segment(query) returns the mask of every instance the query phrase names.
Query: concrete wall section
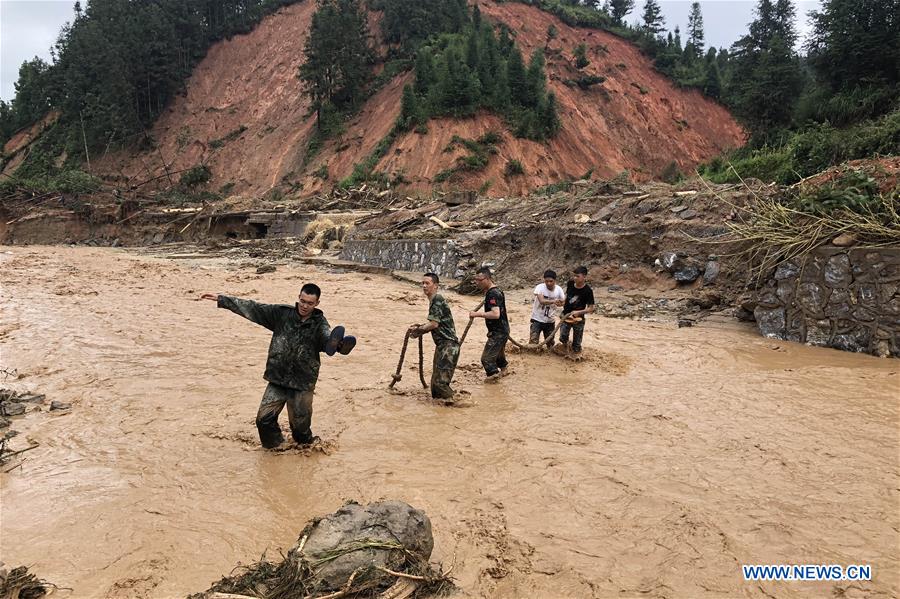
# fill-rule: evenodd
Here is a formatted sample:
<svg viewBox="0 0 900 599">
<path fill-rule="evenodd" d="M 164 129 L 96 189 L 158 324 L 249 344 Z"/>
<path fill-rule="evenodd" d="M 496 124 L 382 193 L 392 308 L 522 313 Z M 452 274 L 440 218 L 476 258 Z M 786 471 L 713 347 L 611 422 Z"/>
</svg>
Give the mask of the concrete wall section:
<svg viewBox="0 0 900 599">
<path fill-rule="evenodd" d="M 460 253 L 456 242 L 452 240 L 347 240 L 340 255 L 341 259 L 380 266 L 398 270 L 426 272 L 431 271 L 442 277 L 459 277 Z"/>
<path fill-rule="evenodd" d="M 754 313 L 761 333 L 765 336 L 851 351 L 886 356 L 900 357 L 900 249 L 886 248 L 862 249 L 822 247 L 803 258 L 783 263 L 778 267 L 774 276 L 760 292 Z"/>
</svg>

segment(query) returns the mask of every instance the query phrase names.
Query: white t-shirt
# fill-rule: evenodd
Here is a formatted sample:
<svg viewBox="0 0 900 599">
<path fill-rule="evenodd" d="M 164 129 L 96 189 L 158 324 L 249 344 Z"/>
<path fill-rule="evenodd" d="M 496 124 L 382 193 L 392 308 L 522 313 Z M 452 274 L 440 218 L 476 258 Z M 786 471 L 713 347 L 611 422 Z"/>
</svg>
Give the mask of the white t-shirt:
<svg viewBox="0 0 900 599">
<path fill-rule="evenodd" d="M 553 305 L 541 305 L 535 296 L 533 303 L 533 308 L 531 318 L 539 322 L 548 323 L 554 322 L 555 316 L 559 308 Z M 565 293 L 559 284 L 555 285 L 552 291 L 548 290 L 546 284 L 542 283 L 535 287 L 533 295 L 540 296 L 545 300 L 561 300 L 565 298 Z"/>
</svg>

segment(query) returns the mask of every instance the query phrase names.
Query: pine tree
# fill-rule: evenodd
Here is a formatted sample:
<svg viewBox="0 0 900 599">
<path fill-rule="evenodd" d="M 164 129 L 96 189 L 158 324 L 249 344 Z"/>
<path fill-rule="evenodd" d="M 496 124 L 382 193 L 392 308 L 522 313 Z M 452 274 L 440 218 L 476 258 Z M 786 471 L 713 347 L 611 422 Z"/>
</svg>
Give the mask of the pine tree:
<svg viewBox="0 0 900 599">
<path fill-rule="evenodd" d="M 415 92 L 420 95 L 424 95 L 433 85 L 435 81 L 435 68 L 433 58 L 429 47 L 423 47 L 416 53 L 415 70 Z"/>
<path fill-rule="evenodd" d="M 665 21 L 659 3 L 655 0 L 646 0 L 642 17 L 644 30 L 650 35 L 655 37 L 665 30 Z"/>
<path fill-rule="evenodd" d="M 561 123 L 558 115 L 557 102 L 555 94 L 551 92 L 547 96 L 546 102 L 541 115 L 541 120 L 545 128 L 544 135 L 545 139 L 554 136 L 561 128 Z"/>
<path fill-rule="evenodd" d="M 694 57 L 699 57 L 703 50 L 704 44 L 704 35 L 703 20 L 699 1 L 693 1 L 688 19 L 688 43 L 693 49 Z"/>
<path fill-rule="evenodd" d="M 507 80 L 510 96 L 510 100 L 514 103 L 521 105 L 526 105 L 530 96 L 526 76 L 526 71 L 521 54 L 518 49 L 514 47 L 510 52 L 507 62 Z"/>
<path fill-rule="evenodd" d="M 886 87 L 897 84 L 900 79 L 900 0 L 825 0 L 821 11 L 812 13 L 813 34 L 808 43 L 809 59 L 818 77 L 833 91 L 853 89 L 857 87 L 872 85 Z"/>
<path fill-rule="evenodd" d="M 420 103 L 411 85 L 408 84 L 404 86 L 401 102 L 401 114 L 399 120 L 400 127 L 406 131 L 424 123 L 423 112 Z"/>
<path fill-rule="evenodd" d="M 634 0 L 611 0 L 610 3 L 611 11 L 611 15 L 617 24 L 623 24 L 625 16 L 633 10 L 634 6 Z"/>
<path fill-rule="evenodd" d="M 734 69 L 728 94 L 737 114 L 748 125 L 756 142 L 763 142 L 790 124 L 799 93 L 804 83 L 798 57 L 792 47 L 791 40 L 796 39 L 793 22 L 793 12 L 788 0 L 778 0 L 784 3 L 778 11 L 770 0 L 759 0 L 756 19 L 749 25 L 749 33 L 740 39 L 732 48 Z"/>
<path fill-rule="evenodd" d="M 586 54 L 586 45 L 583 43 L 577 46 L 574 51 L 575 63 L 576 68 L 582 69 L 588 66 L 590 62 Z"/>
<path fill-rule="evenodd" d="M 545 61 L 543 49 L 538 47 L 533 53 L 528 68 L 526 76 L 527 80 L 527 100 L 524 105 L 532 107 L 538 107 L 546 92 L 546 79 L 544 71 Z"/>
<path fill-rule="evenodd" d="M 720 99 L 722 91 L 722 86 L 721 77 L 717 63 L 714 61 L 706 61 L 705 76 L 703 87 L 704 94 L 715 99 Z"/>
<path fill-rule="evenodd" d="M 300 68 L 299 77 L 306 85 L 304 93 L 309 96 L 317 115 L 317 124 L 322 125 L 323 108 L 327 105 L 333 105 L 338 108 L 353 105 L 360 99 L 360 92 L 365 82 L 372 51 L 368 44 L 367 21 L 357 0 L 321 0 L 313 16 L 309 36 L 304 47 L 305 61 Z"/>
</svg>

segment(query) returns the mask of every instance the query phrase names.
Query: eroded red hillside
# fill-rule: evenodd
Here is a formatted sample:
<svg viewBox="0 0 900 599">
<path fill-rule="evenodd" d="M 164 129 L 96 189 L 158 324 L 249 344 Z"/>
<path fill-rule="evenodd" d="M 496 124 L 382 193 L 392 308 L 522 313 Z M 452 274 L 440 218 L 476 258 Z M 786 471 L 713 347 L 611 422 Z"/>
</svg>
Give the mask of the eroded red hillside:
<svg viewBox="0 0 900 599">
<path fill-rule="evenodd" d="M 436 119 L 430 122 L 427 134 L 408 133 L 400 137 L 376 168 L 391 174 L 402 173 L 412 189 L 431 189 L 435 174 L 452 166 L 460 152 L 443 152 L 454 135 L 472 139 L 489 130 L 502 131 L 504 139 L 487 168 L 451 185 L 477 189 L 489 181 L 489 195 L 517 193 L 566 178 L 580 177 L 592 168 L 596 176 L 609 177 L 627 169 L 636 180 L 656 177 L 674 160 L 683 171 L 743 142 L 743 131 L 725 109 L 698 92 L 681 89 L 653 69 L 651 62 L 629 43 L 606 32 L 569 27 L 551 15 L 519 3 L 480 2 L 483 15 L 511 26 L 525 57 L 538 47 L 546 47 L 549 88 L 557 94 L 562 131 L 546 145 L 512 137 L 499 117 L 488 113 L 464 120 Z M 176 98 L 151 132 L 159 147 L 153 151 L 109 157 L 101 168 L 111 174 L 121 173 L 136 181 L 164 174 L 163 160 L 172 174 L 204 162 L 212 172 L 211 190 L 253 195 L 262 194 L 273 188 L 304 194 L 318 191 L 349 175 L 390 130 L 397 116 L 402 89 L 412 75 L 398 77 L 372 97 L 352 121 L 341 138 L 330 141 L 312 160 L 305 161 L 305 150 L 315 123 L 297 76 L 315 1 L 305 0 L 265 19 L 253 32 L 215 45 L 189 79 L 186 96 Z M 571 51 L 580 43 L 586 43 L 591 63 L 583 72 L 605 76 L 605 82 L 587 91 L 563 83 L 578 76 Z M 522 161 L 526 174 L 507 178 L 502 173 L 509 159 Z M 546 32 L 552 22 L 558 31 L 556 39 L 548 40 Z"/>
</svg>

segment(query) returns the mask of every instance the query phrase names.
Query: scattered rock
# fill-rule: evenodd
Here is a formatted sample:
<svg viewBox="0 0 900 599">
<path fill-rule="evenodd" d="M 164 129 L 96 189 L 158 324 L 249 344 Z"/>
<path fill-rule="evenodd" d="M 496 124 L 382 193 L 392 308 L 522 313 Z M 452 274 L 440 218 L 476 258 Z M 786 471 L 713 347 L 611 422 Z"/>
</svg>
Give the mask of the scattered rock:
<svg viewBox="0 0 900 599">
<path fill-rule="evenodd" d="M 257 274 L 264 274 L 274 272 L 276 271 L 276 267 L 273 265 L 264 265 L 259 267 L 258 267 L 256 271 Z"/>
<path fill-rule="evenodd" d="M 679 318 L 677 322 L 678 328 L 691 327 L 693 326 L 694 322 L 693 320 L 685 318 Z"/>
<path fill-rule="evenodd" d="M 696 280 L 700 275 L 700 269 L 695 265 L 689 264 L 677 270 L 673 273 L 674 279 L 680 283 L 690 283 Z"/>
<path fill-rule="evenodd" d="M 322 519 L 311 528 L 302 553 L 314 560 L 322 558 L 348 545 L 363 543 L 399 544 L 427 560 L 431 555 L 434 544 L 430 520 L 424 513 L 401 501 L 385 501 L 370 504 L 366 506 L 350 503 Z M 406 559 L 405 552 L 395 549 L 373 548 L 349 552 L 322 565 L 315 574 L 316 582 L 322 589 L 333 590 L 340 589 L 357 569 L 378 566 L 394 569 L 400 567 Z"/>
<path fill-rule="evenodd" d="M 15 401 L 32 403 L 41 404 L 45 402 L 46 396 L 43 394 L 25 394 L 17 397 Z"/>
<path fill-rule="evenodd" d="M 290 589 L 289 596 L 306 597 L 408 597 L 418 590 L 417 596 L 438 596 L 431 593 L 442 589 L 446 591 L 453 587 L 445 575 L 435 570 L 429 562 L 434 544 L 430 521 L 424 513 L 400 501 L 383 501 L 363 506 L 350 502 L 334 513 L 307 523 L 297 543 L 278 564 L 264 561 L 242 568 L 240 573 L 221 579 L 203 593 L 190 595 L 188 599 L 210 599 L 217 596 L 241 597 L 270 595 L 267 591 L 275 588 Z"/>
<path fill-rule="evenodd" d="M 50 411 L 67 410 L 71 409 L 71 404 L 54 400 L 50 405 Z"/>
<path fill-rule="evenodd" d="M 575 223 L 583 224 L 591 221 L 591 217 L 589 215 L 585 214 L 576 214 L 574 220 Z"/>
<path fill-rule="evenodd" d="M 707 262 L 705 269 L 704 268 L 703 283 L 706 285 L 710 285 L 714 283 L 720 272 L 720 266 L 718 261 L 711 261 L 713 260 Z"/>
<path fill-rule="evenodd" d="M 687 206 L 679 205 L 671 208 L 670 207 L 670 211 L 677 214 L 678 213 L 683 211 L 687 209 Z"/>
<path fill-rule="evenodd" d="M 152 239 L 153 244 L 154 243 L 161 243 L 165 238 L 165 234 L 161 232 L 156 234 L 155 234 Z"/>
<path fill-rule="evenodd" d="M 26 406 L 20 403 L 12 401 L 5 401 L 0 408 L 0 415 L 5 416 L 17 416 L 25 413 L 26 410 Z"/>
<path fill-rule="evenodd" d="M 685 210 L 677 215 L 681 218 L 685 220 L 690 220 L 697 217 L 699 215 L 695 210 L 689 209 Z"/>
<path fill-rule="evenodd" d="M 623 291 L 624 289 L 622 286 L 618 285 L 612 285 L 608 286 L 607 291 L 611 293 L 616 292 Z"/>
<path fill-rule="evenodd" d="M 848 233 L 844 233 L 832 240 L 832 245 L 839 247 L 849 247 L 855 245 L 857 241 L 856 237 L 852 234 Z"/>
</svg>

